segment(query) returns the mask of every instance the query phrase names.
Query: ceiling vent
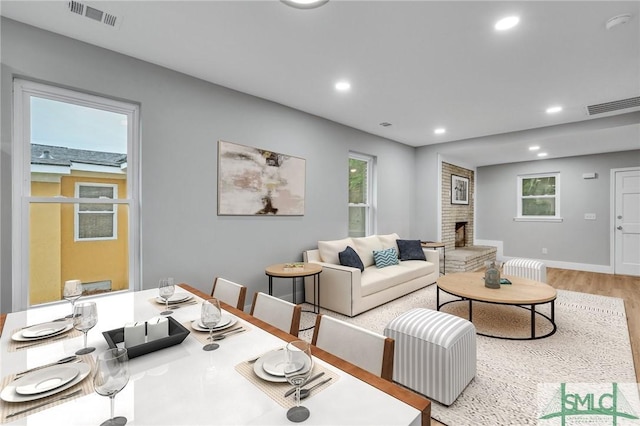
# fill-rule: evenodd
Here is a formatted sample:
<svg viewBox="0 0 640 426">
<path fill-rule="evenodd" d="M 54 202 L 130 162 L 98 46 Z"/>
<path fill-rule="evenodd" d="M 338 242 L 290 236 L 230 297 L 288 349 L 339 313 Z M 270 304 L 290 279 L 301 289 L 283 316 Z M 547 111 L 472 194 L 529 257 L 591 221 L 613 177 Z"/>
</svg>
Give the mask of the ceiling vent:
<svg viewBox="0 0 640 426">
<path fill-rule="evenodd" d="M 72 0 L 68 2 L 68 8 L 71 13 L 88 18 L 114 28 L 119 28 L 122 19 L 115 15 L 93 7 L 81 2 Z"/>
<path fill-rule="evenodd" d="M 624 109 L 640 107 L 640 97 L 636 97 L 615 101 L 592 105 L 587 106 L 587 110 L 589 115 L 593 115 L 610 112 L 616 111 Z"/>
</svg>

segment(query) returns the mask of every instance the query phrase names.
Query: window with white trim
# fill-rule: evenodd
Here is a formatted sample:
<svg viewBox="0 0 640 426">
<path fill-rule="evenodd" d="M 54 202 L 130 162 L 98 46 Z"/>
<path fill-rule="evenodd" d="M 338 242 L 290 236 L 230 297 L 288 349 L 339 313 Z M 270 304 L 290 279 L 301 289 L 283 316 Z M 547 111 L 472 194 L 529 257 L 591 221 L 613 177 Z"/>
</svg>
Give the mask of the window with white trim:
<svg viewBox="0 0 640 426">
<path fill-rule="evenodd" d="M 30 306 L 61 301 L 63 282 L 77 279 L 83 283 L 110 281 L 112 291 L 135 289 L 140 284 L 139 183 L 139 128 L 140 107 L 136 104 L 16 78 L 13 84 L 12 180 L 13 184 L 12 225 L 12 310 L 24 310 Z"/>
<path fill-rule="evenodd" d="M 349 215 L 348 219 L 349 229 L 349 236 L 354 237 L 362 237 L 370 235 L 374 232 L 375 228 L 375 158 L 371 156 L 361 154 L 349 153 L 349 200 L 348 205 Z"/>
<path fill-rule="evenodd" d="M 543 173 L 541 174 L 521 175 L 517 177 L 518 187 L 518 196 L 517 215 L 516 220 L 559 221 L 563 219 L 560 215 L 560 173 Z"/>
<path fill-rule="evenodd" d="M 117 205 L 113 204 L 81 203 L 75 204 L 75 212 L 76 218 L 74 227 L 75 239 L 76 241 L 117 239 Z M 105 184 L 77 182 L 75 192 L 76 198 L 117 199 L 118 189 L 118 184 Z"/>
</svg>

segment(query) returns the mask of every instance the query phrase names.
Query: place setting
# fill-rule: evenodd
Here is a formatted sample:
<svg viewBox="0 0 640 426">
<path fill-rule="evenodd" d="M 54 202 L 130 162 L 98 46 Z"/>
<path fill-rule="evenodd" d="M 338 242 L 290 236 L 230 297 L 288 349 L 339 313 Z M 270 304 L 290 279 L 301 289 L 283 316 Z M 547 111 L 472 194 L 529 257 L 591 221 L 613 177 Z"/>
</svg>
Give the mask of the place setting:
<svg viewBox="0 0 640 426">
<path fill-rule="evenodd" d="M 161 313 L 161 315 L 171 315 L 175 309 L 179 309 L 183 307 L 197 304 L 198 301 L 193 294 L 183 291 L 176 291 L 176 286 L 173 278 L 164 278 L 159 280 L 158 291 L 158 296 L 150 300 L 151 301 L 162 306 L 164 310 Z"/>
<path fill-rule="evenodd" d="M 11 352 L 32 347 L 43 345 L 51 342 L 81 335 L 81 331 L 74 331 L 74 324 L 72 320 L 64 320 L 56 321 L 41 323 L 15 330 L 12 335 L 8 350 Z"/>
<path fill-rule="evenodd" d="M 4 423 L 32 413 L 38 410 L 58 404 L 70 399 L 91 393 L 94 389 L 91 380 L 84 380 L 91 374 L 95 362 L 91 356 L 84 357 L 72 355 L 53 362 L 42 365 L 20 372 L 5 377 L 2 382 L 2 389 L 0 393 L 0 422 Z"/>
<path fill-rule="evenodd" d="M 276 348 L 261 355 L 238 364 L 234 369 L 283 407 L 288 409 L 287 418 L 293 422 L 302 422 L 309 416 L 308 410 L 301 405 L 301 401 L 323 390 L 338 380 L 339 376 L 330 370 L 314 362 L 311 352 L 311 345 L 307 342 L 300 340 L 291 342 L 284 347 Z"/>
<path fill-rule="evenodd" d="M 238 334 L 248 330 L 248 327 L 243 323 L 239 323 L 238 318 L 222 310 L 219 302 L 215 297 L 202 302 L 200 318 L 190 321 L 189 326 L 195 331 L 200 333 L 193 333 L 197 340 L 204 344 L 203 350 L 209 351 L 217 349 L 219 345 L 217 342 Z"/>
</svg>

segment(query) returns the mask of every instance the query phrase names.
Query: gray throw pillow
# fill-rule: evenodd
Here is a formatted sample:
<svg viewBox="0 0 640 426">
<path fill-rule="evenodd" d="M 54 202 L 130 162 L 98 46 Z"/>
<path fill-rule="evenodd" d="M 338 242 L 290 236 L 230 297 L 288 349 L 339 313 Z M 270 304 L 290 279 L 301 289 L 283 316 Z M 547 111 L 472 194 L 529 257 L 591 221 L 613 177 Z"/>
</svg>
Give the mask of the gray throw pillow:
<svg viewBox="0 0 640 426">
<path fill-rule="evenodd" d="M 361 270 L 361 273 L 364 269 L 364 266 L 359 256 L 355 250 L 351 247 L 347 245 L 346 249 L 338 254 L 339 259 L 341 266 L 347 266 L 357 268 Z"/>
<path fill-rule="evenodd" d="M 410 260 L 419 260 L 426 261 L 426 258 L 420 242 L 420 240 L 404 240 L 398 239 L 396 241 L 399 251 L 399 259 L 403 261 Z"/>
</svg>

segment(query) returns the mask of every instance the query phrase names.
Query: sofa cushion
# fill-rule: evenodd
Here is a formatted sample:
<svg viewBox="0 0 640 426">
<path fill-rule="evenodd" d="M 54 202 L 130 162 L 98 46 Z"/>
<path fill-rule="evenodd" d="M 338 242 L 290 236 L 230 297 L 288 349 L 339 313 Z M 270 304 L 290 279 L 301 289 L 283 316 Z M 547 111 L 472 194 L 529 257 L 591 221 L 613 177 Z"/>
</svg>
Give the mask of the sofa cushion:
<svg viewBox="0 0 640 426">
<path fill-rule="evenodd" d="M 339 265 L 340 263 L 338 255 L 339 252 L 344 251 L 347 246 L 354 246 L 353 242 L 351 238 L 347 238 L 339 240 L 318 241 L 318 247 L 322 261 L 328 263 Z"/>
<path fill-rule="evenodd" d="M 364 266 L 357 252 L 351 247 L 347 246 L 345 250 L 339 253 L 339 261 L 342 266 L 347 266 L 357 268 L 361 270 L 359 271 L 364 271 Z"/>
<path fill-rule="evenodd" d="M 390 234 L 384 235 L 378 235 L 378 239 L 379 239 L 382 245 L 382 249 L 393 248 L 398 249 L 396 242 L 399 238 L 398 234 L 394 233 Z"/>
<path fill-rule="evenodd" d="M 435 266 L 432 262 L 416 261 L 401 261 L 399 264 L 379 269 L 374 266 L 366 268 L 361 274 L 361 292 L 362 296 L 367 296 L 421 277 L 431 274 L 435 272 Z"/>
<path fill-rule="evenodd" d="M 396 242 L 398 246 L 399 252 L 399 259 L 404 261 L 407 260 L 421 260 L 426 261 L 426 258 L 420 242 L 420 240 L 406 240 L 398 239 Z"/>
<path fill-rule="evenodd" d="M 375 264 L 373 256 L 373 252 L 379 250 L 383 250 L 384 248 L 377 235 L 367 237 L 353 238 L 355 248 L 359 255 L 361 259 L 364 266 L 365 267 L 371 266 Z"/>
<path fill-rule="evenodd" d="M 395 248 L 389 248 L 382 250 L 377 250 L 373 252 L 374 261 L 377 268 L 383 268 L 394 265 L 398 265 L 398 260 L 397 253 Z"/>
</svg>

